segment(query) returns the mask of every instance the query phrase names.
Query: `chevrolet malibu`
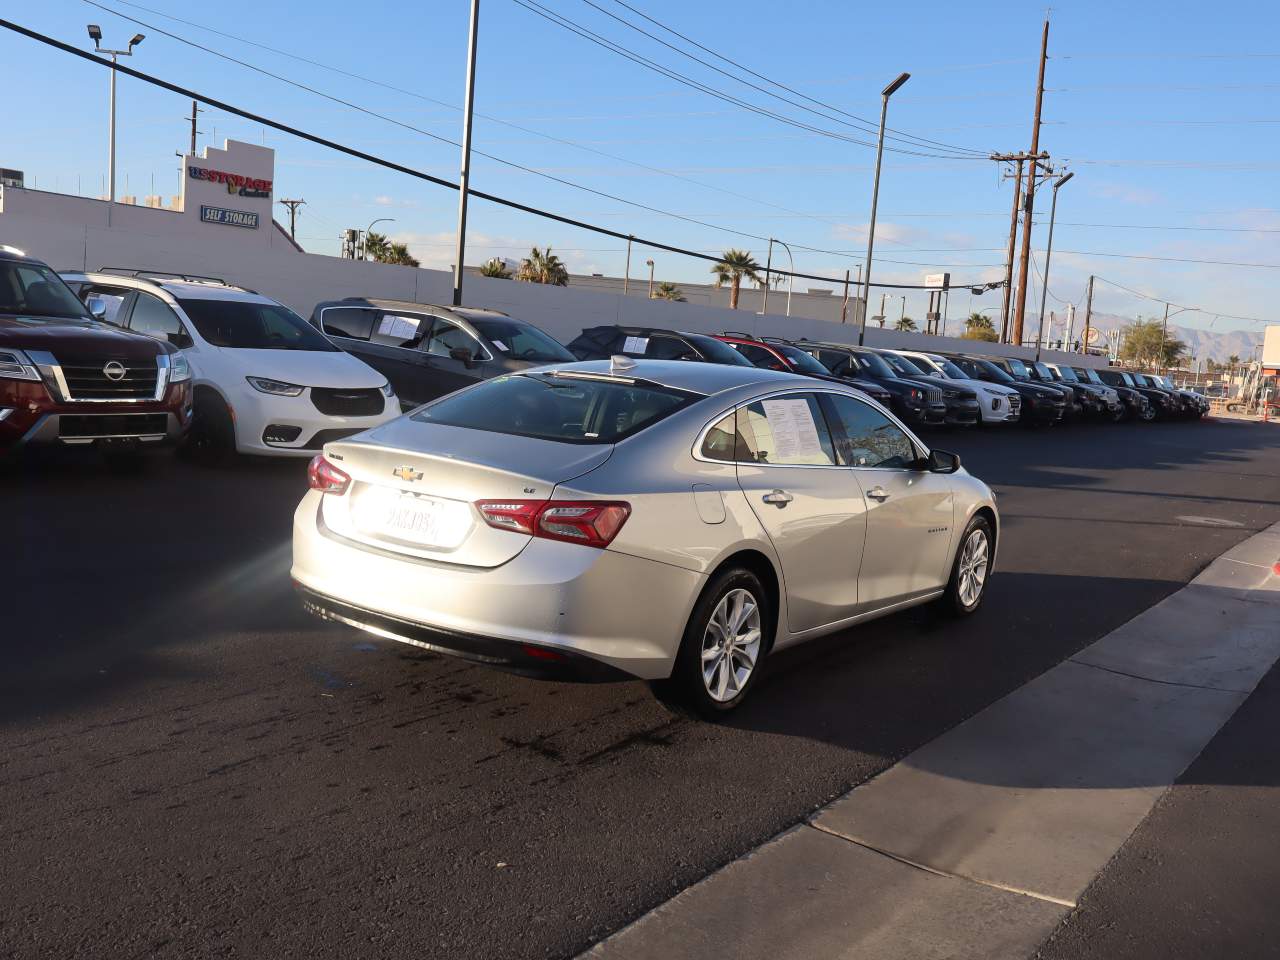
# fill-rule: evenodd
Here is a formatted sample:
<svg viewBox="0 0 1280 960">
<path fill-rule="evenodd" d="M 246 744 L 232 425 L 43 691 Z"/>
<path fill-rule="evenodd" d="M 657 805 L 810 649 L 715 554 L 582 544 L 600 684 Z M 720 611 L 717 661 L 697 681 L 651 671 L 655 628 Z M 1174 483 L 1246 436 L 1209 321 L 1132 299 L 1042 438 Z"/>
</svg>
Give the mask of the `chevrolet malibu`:
<svg viewBox="0 0 1280 960">
<path fill-rule="evenodd" d="M 979 609 L 995 558 L 1000 522 L 991 490 L 963 470 L 956 455 L 930 449 L 880 405 L 852 388 L 759 368 L 617 358 L 502 375 L 442 398 L 406 416 L 326 447 L 310 464 L 308 491 L 295 513 L 292 578 L 310 612 L 391 639 L 524 674 L 582 680 L 645 679 L 662 701 L 679 711 L 713 718 L 742 704 L 770 653 L 911 606 L 934 600 L 959 616 Z"/>
</svg>

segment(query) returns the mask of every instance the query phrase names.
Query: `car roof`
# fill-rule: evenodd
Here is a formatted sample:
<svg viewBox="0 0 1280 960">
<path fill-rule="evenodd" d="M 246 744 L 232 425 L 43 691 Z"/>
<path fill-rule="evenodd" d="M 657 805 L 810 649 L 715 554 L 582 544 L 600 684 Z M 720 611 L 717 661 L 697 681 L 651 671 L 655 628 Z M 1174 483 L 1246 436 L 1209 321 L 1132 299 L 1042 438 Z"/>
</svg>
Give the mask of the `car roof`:
<svg viewBox="0 0 1280 960">
<path fill-rule="evenodd" d="M 613 376 L 624 379 L 643 379 L 675 389 L 710 395 L 748 385 L 795 384 L 813 386 L 814 378 L 791 373 L 754 367 L 685 361 L 633 359 L 625 369 L 614 370 L 611 360 L 592 360 L 539 367 L 536 372 L 574 372 Z"/>
<path fill-rule="evenodd" d="M 0 260 L 25 263 L 36 264 L 44 266 L 48 266 L 45 262 L 27 254 L 26 252 L 15 247 L 5 244 L 0 244 Z"/>
<path fill-rule="evenodd" d="M 356 306 L 367 305 L 383 309 L 394 309 L 408 311 L 433 311 L 452 314 L 467 320 L 487 319 L 492 318 L 511 319 L 509 315 L 503 312 L 486 308 L 464 307 L 387 298 L 365 297 L 349 297 L 338 300 L 322 301 L 316 305 L 316 309 L 344 306 Z"/>
<path fill-rule="evenodd" d="M 696 336 L 714 339 L 719 338 L 715 334 L 684 331 L 668 328 L 615 324 L 601 324 L 583 329 L 583 334 L 598 330 L 615 330 L 630 336 L 637 336 L 661 334 L 682 337 Z"/>
<path fill-rule="evenodd" d="M 83 278 L 89 282 L 131 287 L 137 289 L 158 288 L 179 299 L 233 301 L 259 303 L 277 303 L 273 299 L 254 291 L 228 284 L 220 280 L 170 277 L 160 275 L 134 276 L 119 273 L 92 271 L 64 272 L 63 277 Z"/>
</svg>

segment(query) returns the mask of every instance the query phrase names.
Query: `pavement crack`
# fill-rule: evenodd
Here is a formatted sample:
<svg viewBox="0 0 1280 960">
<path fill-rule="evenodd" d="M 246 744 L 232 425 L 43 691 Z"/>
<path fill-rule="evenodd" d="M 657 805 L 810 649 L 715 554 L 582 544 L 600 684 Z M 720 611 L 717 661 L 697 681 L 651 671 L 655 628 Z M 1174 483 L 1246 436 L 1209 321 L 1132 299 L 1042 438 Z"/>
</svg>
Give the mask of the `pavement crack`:
<svg viewBox="0 0 1280 960">
<path fill-rule="evenodd" d="M 836 838 L 852 844 L 909 867 L 944 878 L 968 882 L 1072 909 L 1077 906 L 1075 901 L 974 877 L 942 870 L 907 858 L 830 829 L 810 820 L 807 826 Z"/>
<path fill-rule="evenodd" d="M 1215 692 L 1249 695 L 1252 691 L 1233 688 L 1227 688 L 1186 682 L 1158 679 L 1124 671 L 1083 660 L 1070 656 L 1069 662 L 1129 678 L 1157 684 L 1197 689 Z"/>
</svg>

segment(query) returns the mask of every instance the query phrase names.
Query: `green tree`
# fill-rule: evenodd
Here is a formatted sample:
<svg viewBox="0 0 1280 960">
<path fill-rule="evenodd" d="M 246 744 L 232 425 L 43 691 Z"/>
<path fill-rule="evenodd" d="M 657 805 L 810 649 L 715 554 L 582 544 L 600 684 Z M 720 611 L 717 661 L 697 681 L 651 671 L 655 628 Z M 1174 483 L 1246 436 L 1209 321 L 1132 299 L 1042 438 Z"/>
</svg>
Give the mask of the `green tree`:
<svg viewBox="0 0 1280 960">
<path fill-rule="evenodd" d="M 965 331 L 961 338 L 989 342 L 998 342 L 998 336 L 995 331 L 991 319 L 978 312 L 973 312 L 965 321 Z"/>
<path fill-rule="evenodd" d="M 501 259 L 495 257 L 485 262 L 479 270 L 480 275 L 493 278 L 504 279 L 511 279 L 512 275 L 511 271 Z"/>
<path fill-rule="evenodd" d="M 685 302 L 686 300 L 681 289 L 675 284 L 668 282 L 662 282 L 656 288 L 653 295 L 655 299 L 660 299 L 677 302 Z"/>
<path fill-rule="evenodd" d="M 741 284 L 744 277 L 758 284 L 762 281 L 759 275 L 761 268 L 749 252 L 732 248 L 724 251 L 721 261 L 712 266 L 711 271 L 716 278 L 716 286 L 720 287 L 728 283 L 730 287 L 730 309 L 737 309 Z"/>
<path fill-rule="evenodd" d="M 896 322 L 894 328 L 899 331 L 915 331 L 917 327 L 913 318 L 904 315 Z"/>
<path fill-rule="evenodd" d="M 1149 368 L 1166 368 L 1176 366 L 1187 353 L 1187 344 L 1172 337 L 1165 337 L 1163 324 L 1161 320 L 1139 318 L 1124 328 L 1119 356 L 1124 360 Z"/>
<path fill-rule="evenodd" d="M 550 245 L 543 251 L 535 246 L 531 250 L 530 256 L 522 260 L 516 276 L 517 280 L 542 284 L 561 286 L 567 286 L 569 282 L 568 271 L 559 257 L 553 254 Z"/>
<path fill-rule="evenodd" d="M 405 244 L 391 242 L 386 235 L 371 231 L 366 235 L 365 248 L 365 253 L 367 257 L 377 262 L 418 267 L 420 262 L 411 256 Z"/>
</svg>

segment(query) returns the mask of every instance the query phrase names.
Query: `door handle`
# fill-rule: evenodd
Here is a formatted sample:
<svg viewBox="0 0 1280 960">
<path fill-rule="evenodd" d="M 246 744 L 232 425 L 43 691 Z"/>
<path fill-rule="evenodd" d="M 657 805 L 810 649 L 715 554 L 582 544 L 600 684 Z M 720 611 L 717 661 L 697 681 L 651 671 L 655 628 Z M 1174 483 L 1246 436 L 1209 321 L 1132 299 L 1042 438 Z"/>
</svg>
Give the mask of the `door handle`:
<svg viewBox="0 0 1280 960">
<path fill-rule="evenodd" d="M 890 498 L 890 494 L 881 487 L 877 486 L 866 492 L 867 497 L 882 503 Z"/>
<path fill-rule="evenodd" d="M 762 497 L 763 502 L 774 505 L 780 508 L 784 508 L 789 503 L 793 501 L 793 496 L 785 491 L 776 489 Z"/>
</svg>

